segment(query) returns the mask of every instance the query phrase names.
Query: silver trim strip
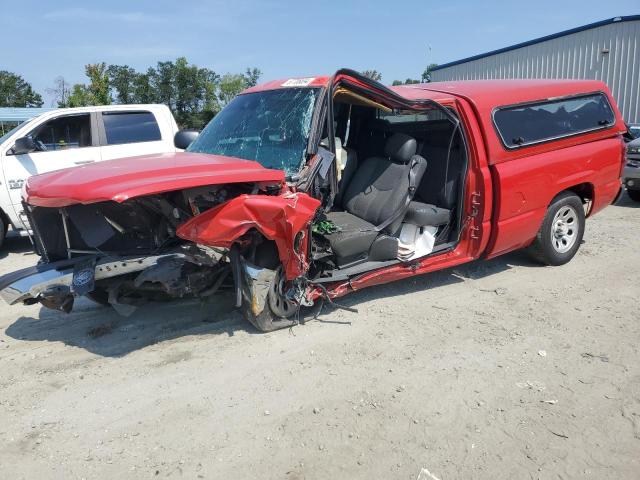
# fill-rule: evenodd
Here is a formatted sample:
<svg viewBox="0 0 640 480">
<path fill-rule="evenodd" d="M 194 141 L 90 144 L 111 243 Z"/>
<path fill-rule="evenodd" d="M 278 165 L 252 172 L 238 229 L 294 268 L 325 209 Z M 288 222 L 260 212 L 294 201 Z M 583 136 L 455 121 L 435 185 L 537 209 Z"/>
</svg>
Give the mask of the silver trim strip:
<svg viewBox="0 0 640 480">
<path fill-rule="evenodd" d="M 0 296 L 10 305 L 37 298 L 43 291 L 52 286 L 71 286 L 73 278 L 73 266 L 62 270 L 51 269 L 36 273 L 20 279 L 11 284 L 0 291 Z M 143 270 L 156 264 L 160 259 L 169 258 L 184 258 L 184 254 L 173 253 L 155 256 L 138 257 L 116 260 L 112 257 L 103 259 L 95 265 L 95 281 Z"/>
</svg>

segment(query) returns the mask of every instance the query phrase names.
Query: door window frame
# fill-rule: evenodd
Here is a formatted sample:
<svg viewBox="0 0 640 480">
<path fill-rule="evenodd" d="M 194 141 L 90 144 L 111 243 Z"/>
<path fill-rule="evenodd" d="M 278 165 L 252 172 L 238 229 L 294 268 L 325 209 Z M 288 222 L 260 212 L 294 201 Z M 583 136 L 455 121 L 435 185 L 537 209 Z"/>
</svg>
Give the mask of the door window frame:
<svg viewBox="0 0 640 480">
<path fill-rule="evenodd" d="M 28 132 L 13 140 L 13 144 L 5 153 L 6 156 L 15 156 L 13 149 L 15 145 L 15 139 L 30 136 L 37 130 L 48 123 L 63 118 L 89 115 L 91 144 L 86 146 L 73 148 L 72 150 L 77 150 L 99 146 L 98 127 L 97 117 L 95 112 L 80 112 L 76 113 L 72 113 L 52 116 L 33 126 Z M 49 150 L 45 151 L 35 150 L 27 155 L 46 153 L 53 153 L 59 151 L 68 151 L 66 150 Z"/>
</svg>

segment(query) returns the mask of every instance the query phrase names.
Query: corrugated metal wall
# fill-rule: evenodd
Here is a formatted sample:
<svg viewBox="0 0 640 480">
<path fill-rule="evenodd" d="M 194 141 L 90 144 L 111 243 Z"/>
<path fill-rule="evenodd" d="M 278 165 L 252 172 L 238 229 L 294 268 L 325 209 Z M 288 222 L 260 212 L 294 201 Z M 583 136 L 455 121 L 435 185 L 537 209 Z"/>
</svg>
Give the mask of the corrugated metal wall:
<svg viewBox="0 0 640 480">
<path fill-rule="evenodd" d="M 640 123 L 640 21 L 626 21 L 601 26 L 550 40 L 433 71 L 432 81 L 485 79 L 528 78 L 595 79 L 604 81 L 612 91 L 624 118 L 629 123 Z M 609 53 L 602 53 L 608 49 Z"/>
</svg>

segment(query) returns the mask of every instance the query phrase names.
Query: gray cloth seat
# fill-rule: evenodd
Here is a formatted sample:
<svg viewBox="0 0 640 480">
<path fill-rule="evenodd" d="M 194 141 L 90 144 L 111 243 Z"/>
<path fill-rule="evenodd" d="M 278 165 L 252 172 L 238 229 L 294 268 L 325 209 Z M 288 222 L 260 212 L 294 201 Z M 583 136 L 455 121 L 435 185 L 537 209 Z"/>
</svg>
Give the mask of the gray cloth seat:
<svg viewBox="0 0 640 480">
<path fill-rule="evenodd" d="M 347 212 L 330 212 L 327 217 L 339 230 L 333 234 L 327 235 L 333 251 L 336 256 L 343 258 L 356 256 L 364 252 L 368 252 L 378 233 L 374 225 L 358 217 Z"/>
<path fill-rule="evenodd" d="M 449 130 L 433 134 L 428 137 L 428 143 L 422 146 L 421 151 L 429 160 L 429 168 L 418 188 L 415 197 L 407 211 L 405 221 L 420 226 L 442 226 L 450 223 L 452 218 L 452 211 L 455 207 L 457 202 L 457 193 L 462 173 L 462 166 L 464 159 L 458 139 L 454 139 L 451 151 L 449 153 L 449 145 L 451 138 L 451 134 Z"/>
<path fill-rule="evenodd" d="M 418 186 L 427 167 L 426 159 L 416 154 L 417 144 L 415 139 L 405 134 L 396 133 L 387 140 L 385 147 L 385 157 L 370 157 L 360 164 L 345 187 L 342 196 L 342 212 L 331 212 L 326 216 L 341 230 L 327 236 L 333 251 L 339 257 L 352 257 L 360 255 L 365 256 L 379 233 L 385 232 L 394 235 L 399 229 L 404 215 L 400 215 L 382 229 L 378 228 L 400 211 L 405 208 L 414 192 L 410 193 L 410 184 Z"/>
<path fill-rule="evenodd" d="M 404 222 L 419 226 L 440 226 L 450 223 L 451 213 L 449 209 L 440 208 L 433 205 L 415 201 L 411 201 L 405 214 Z"/>
</svg>

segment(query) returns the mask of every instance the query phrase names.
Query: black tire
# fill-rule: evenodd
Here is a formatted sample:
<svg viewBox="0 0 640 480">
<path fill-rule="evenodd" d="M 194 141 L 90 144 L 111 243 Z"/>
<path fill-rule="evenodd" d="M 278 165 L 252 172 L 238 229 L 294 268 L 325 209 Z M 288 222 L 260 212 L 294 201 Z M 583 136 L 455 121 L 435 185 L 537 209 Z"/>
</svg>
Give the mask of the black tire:
<svg viewBox="0 0 640 480">
<path fill-rule="evenodd" d="M 628 195 L 632 200 L 636 202 L 640 202 L 640 190 L 631 190 L 627 189 L 627 193 Z"/>
<path fill-rule="evenodd" d="M 581 199 L 572 192 L 563 192 L 555 197 L 549 206 L 546 215 L 533 243 L 528 250 L 529 254 L 537 261 L 544 264 L 556 266 L 565 264 L 573 258 L 578 250 L 583 238 L 585 227 L 585 216 L 584 209 Z"/>
<path fill-rule="evenodd" d="M 269 289 L 266 304 L 259 315 L 255 315 L 245 294 L 243 292 L 241 310 L 244 317 L 247 320 L 257 329 L 262 332 L 269 332 L 290 327 L 298 323 L 296 318 L 299 306 L 293 305 L 282 297 L 279 286 L 281 282 L 281 270 L 279 270 L 272 284 Z M 279 314 L 274 313 L 275 309 Z"/>
<path fill-rule="evenodd" d="M 2 213 L 0 213 L 0 248 L 2 248 L 8 230 L 8 226 L 5 221 L 3 217 Z"/>
<path fill-rule="evenodd" d="M 92 291 L 85 294 L 86 297 L 93 302 L 102 306 L 111 306 L 107 299 L 109 295 L 107 291 L 99 288 L 97 288 Z"/>
</svg>

